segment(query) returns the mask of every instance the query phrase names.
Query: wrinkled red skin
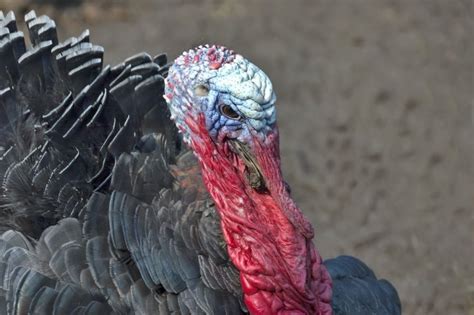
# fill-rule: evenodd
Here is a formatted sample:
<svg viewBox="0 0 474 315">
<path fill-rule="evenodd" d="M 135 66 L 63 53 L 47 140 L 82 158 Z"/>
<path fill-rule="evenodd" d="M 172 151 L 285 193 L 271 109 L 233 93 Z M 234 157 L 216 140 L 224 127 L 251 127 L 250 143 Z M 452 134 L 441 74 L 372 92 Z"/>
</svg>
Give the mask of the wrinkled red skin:
<svg viewBox="0 0 474 315">
<path fill-rule="evenodd" d="M 331 302 L 332 286 L 330 276 L 321 261 L 321 257 L 312 243 L 313 233 L 312 227 L 290 197 L 281 176 L 278 142 L 278 132 L 276 128 L 262 140 L 255 137 L 252 142 L 252 148 L 261 168 L 269 191 L 261 194 L 250 187 L 244 174 L 244 163 L 229 150 L 226 143 L 216 143 L 209 137 L 203 116 L 196 120 L 189 119 L 185 121 L 192 131 L 191 144 L 201 164 L 204 182 L 215 202 L 221 218 L 222 228 L 231 260 L 239 270 L 245 303 L 252 314 L 332 314 Z"/>
</svg>

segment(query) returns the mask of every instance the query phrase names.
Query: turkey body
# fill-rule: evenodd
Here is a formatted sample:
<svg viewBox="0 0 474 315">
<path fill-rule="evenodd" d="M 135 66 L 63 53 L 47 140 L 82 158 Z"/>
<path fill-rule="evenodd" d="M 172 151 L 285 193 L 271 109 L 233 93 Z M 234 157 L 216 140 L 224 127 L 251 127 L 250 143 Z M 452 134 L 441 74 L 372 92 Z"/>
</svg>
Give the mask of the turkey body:
<svg viewBox="0 0 474 315">
<path fill-rule="evenodd" d="M 248 312 L 243 300 L 239 272 L 229 259 L 217 211 L 202 181 L 197 159 L 182 142 L 163 98 L 164 80 L 170 67 L 164 54 L 153 57 L 145 53 L 136 55 L 113 67 L 103 65 L 103 49 L 90 43 L 88 30 L 76 38 L 59 43 L 54 22 L 45 16 L 36 17 L 34 11 L 25 16 L 32 46 L 27 50 L 22 32 L 18 32 L 14 15 L 0 13 L 0 176 L 2 183 L 0 190 L 0 295 L 0 314 L 244 314 Z M 324 262 L 333 280 L 333 308 L 335 314 L 400 314 L 400 303 L 395 289 L 386 281 L 378 280 L 368 267 L 355 258 L 343 256 Z"/>
</svg>

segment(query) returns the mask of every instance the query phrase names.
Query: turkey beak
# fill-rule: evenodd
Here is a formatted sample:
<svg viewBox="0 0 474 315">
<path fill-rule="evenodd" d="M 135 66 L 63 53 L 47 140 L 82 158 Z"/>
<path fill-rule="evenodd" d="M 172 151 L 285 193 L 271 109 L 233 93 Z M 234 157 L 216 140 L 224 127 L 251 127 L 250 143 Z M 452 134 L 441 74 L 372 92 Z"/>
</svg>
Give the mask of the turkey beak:
<svg viewBox="0 0 474 315">
<path fill-rule="evenodd" d="M 245 175 L 247 179 L 250 186 L 255 190 L 262 193 L 268 190 L 267 188 L 264 176 L 256 158 L 252 152 L 248 144 L 243 143 L 237 140 L 229 140 L 230 146 L 232 151 L 238 155 L 242 160 L 245 165 Z"/>
<path fill-rule="evenodd" d="M 280 161 L 278 133 L 276 127 L 272 132 L 268 132 L 265 137 L 254 136 L 250 142 L 250 145 L 233 140 L 231 149 L 240 156 L 246 167 L 245 171 L 248 181 L 253 189 L 258 193 L 265 193 L 271 196 L 282 212 L 300 233 L 310 240 L 314 234 L 312 226 L 299 209 L 291 196 L 287 185 L 283 178 L 281 170 Z"/>
</svg>

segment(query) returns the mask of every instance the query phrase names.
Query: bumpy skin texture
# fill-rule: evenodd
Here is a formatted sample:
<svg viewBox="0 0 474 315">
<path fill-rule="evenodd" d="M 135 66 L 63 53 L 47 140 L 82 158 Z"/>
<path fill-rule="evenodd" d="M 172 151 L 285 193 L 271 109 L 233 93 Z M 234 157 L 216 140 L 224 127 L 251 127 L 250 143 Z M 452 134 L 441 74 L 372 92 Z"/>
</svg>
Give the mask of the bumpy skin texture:
<svg viewBox="0 0 474 315">
<path fill-rule="evenodd" d="M 203 113 L 206 118 L 206 133 L 215 140 L 225 135 L 237 137 L 242 140 L 248 139 L 250 135 L 248 129 L 243 129 L 239 121 L 228 119 L 219 113 L 219 105 L 226 104 L 243 117 L 252 129 L 264 136 L 266 132 L 270 130 L 276 121 L 276 115 L 274 105 L 276 98 L 271 82 L 264 72 L 241 56 L 223 47 L 213 46 L 202 46 L 195 50 L 190 50 L 176 59 L 172 68 L 172 77 L 167 82 L 166 97 L 173 102 L 169 107 L 172 115 L 171 117 L 183 132 L 183 136 L 188 140 L 190 132 L 184 120 L 188 115 L 194 115 L 199 111 Z M 189 99 L 194 93 L 193 88 L 200 84 L 208 88 L 208 94 L 204 97 Z M 174 76 L 179 74 L 179 78 Z"/>
<path fill-rule="evenodd" d="M 275 98 L 270 81 L 262 71 L 241 56 L 221 47 L 201 46 L 182 55 L 170 69 L 165 92 L 172 116 L 201 163 L 204 181 L 215 202 L 221 218 L 222 227 L 232 261 L 239 270 L 246 305 L 253 314 L 331 314 L 331 280 L 312 241 L 313 235 L 312 227 L 291 199 L 282 178 L 280 167 L 278 133 L 275 120 Z M 249 146 L 257 161 L 265 178 L 267 191 L 263 193 L 252 188 L 244 177 L 244 166 L 229 150 L 227 139 L 237 140 Z M 240 115 L 238 119 L 229 118 L 218 111 L 223 104 L 230 106 Z M 207 95 L 197 95 L 194 88 L 203 85 L 210 87 Z"/>
</svg>

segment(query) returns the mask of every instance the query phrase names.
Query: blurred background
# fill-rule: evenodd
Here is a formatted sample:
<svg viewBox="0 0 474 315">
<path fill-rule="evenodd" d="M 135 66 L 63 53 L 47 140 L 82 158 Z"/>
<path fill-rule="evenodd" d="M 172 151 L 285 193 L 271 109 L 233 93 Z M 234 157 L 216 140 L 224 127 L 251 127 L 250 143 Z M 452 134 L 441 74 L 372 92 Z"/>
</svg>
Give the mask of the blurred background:
<svg viewBox="0 0 474 315">
<path fill-rule="evenodd" d="M 379 276 L 389 279 L 398 288 L 405 314 L 474 314 L 474 222 L 473 119 L 472 108 L 474 100 L 474 13 L 472 0 L 393 1 L 389 0 L 282 1 L 152 0 L 89 1 L 85 0 L 0 0 L 0 10 L 14 10 L 19 20 L 31 9 L 55 18 L 62 38 L 79 34 L 85 28 L 90 29 L 94 43 L 105 46 L 107 63 L 117 63 L 135 53 L 146 51 L 153 55 L 166 51 L 172 60 L 184 50 L 203 43 L 226 45 L 247 57 L 264 70 L 273 81 L 279 100 L 277 105 L 280 130 L 283 168 L 296 200 L 316 227 L 316 243 L 324 258 L 348 253 L 357 256 L 373 267 Z"/>
</svg>

